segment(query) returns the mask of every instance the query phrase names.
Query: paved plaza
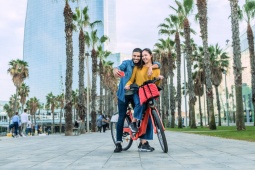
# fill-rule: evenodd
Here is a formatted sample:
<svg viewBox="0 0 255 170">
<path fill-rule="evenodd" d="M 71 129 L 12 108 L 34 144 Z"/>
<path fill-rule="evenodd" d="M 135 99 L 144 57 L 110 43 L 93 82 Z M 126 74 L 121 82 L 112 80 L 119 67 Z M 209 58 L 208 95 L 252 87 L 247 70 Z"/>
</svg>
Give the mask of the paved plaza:
<svg viewBox="0 0 255 170">
<path fill-rule="evenodd" d="M 114 147 L 109 129 L 106 133 L 91 133 L 78 136 L 51 135 L 47 136 L 37 136 L 21 138 L 0 137 L 0 170 L 11 169 L 89 169 L 96 170 L 100 169 L 115 170 L 145 170 L 149 169 L 156 170 L 163 169 L 180 170 L 185 169 L 189 170 L 194 169 L 194 170 L 201 169 L 205 170 L 210 169 L 217 169 L 228 170 L 232 169 L 241 170 L 255 170 L 255 143 L 242 141 L 232 140 L 206 136 L 172 132 L 166 131 L 169 149 L 169 153 L 163 153 L 161 149 L 156 136 L 154 136 L 154 141 L 150 142 L 151 146 L 155 147 L 155 152 L 138 152 L 137 147 L 139 141 L 134 141 L 133 145 L 128 151 L 124 151 L 120 153 L 113 153 Z"/>
</svg>

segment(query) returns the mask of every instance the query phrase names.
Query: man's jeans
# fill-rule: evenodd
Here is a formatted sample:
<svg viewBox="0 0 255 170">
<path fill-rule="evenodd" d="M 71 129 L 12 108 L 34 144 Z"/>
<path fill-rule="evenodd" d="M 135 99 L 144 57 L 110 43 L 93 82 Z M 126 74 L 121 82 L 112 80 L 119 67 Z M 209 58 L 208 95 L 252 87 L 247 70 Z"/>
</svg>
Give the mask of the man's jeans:
<svg viewBox="0 0 255 170">
<path fill-rule="evenodd" d="M 26 134 L 27 122 L 26 123 L 22 123 L 21 127 L 22 125 L 22 132 L 24 136 Z"/>
<path fill-rule="evenodd" d="M 133 95 L 127 95 L 129 96 L 125 96 L 125 102 L 122 101 L 118 99 L 118 106 L 119 116 L 116 129 L 116 140 L 117 138 L 116 142 L 122 142 L 122 138 L 124 122 L 126 116 L 127 108 L 130 102 L 131 103 L 133 107 L 134 106 L 133 97 Z"/>
<path fill-rule="evenodd" d="M 19 127 L 18 122 L 13 122 L 15 130 L 14 131 L 15 135 L 19 134 L 18 133 L 18 129 Z"/>
</svg>

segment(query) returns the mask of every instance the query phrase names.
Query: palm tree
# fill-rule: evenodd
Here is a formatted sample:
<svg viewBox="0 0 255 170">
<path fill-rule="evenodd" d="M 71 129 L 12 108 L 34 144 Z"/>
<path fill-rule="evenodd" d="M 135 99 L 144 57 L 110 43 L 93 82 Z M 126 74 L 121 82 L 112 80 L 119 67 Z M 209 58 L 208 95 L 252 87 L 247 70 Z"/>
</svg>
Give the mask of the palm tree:
<svg viewBox="0 0 255 170">
<path fill-rule="evenodd" d="M 56 97 L 58 102 L 60 102 L 58 104 L 61 110 L 60 111 L 60 135 L 62 132 L 62 118 L 63 114 L 64 102 L 64 93 L 62 93 Z"/>
<path fill-rule="evenodd" d="M 187 60 L 187 65 L 188 79 L 189 99 L 189 111 L 191 122 L 190 128 L 196 128 L 195 113 L 195 107 L 196 97 L 194 93 L 194 86 L 192 78 L 192 58 L 191 60 L 192 54 L 191 41 L 190 37 L 190 33 L 191 31 L 189 22 L 188 17 L 192 11 L 194 2 L 193 0 L 183 0 L 182 3 L 176 0 L 177 1 L 175 1 L 178 7 L 178 9 L 173 8 L 175 7 L 169 6 L 176 11 L 178 15 L 180 15 L 184 18 L 182 24 L 183 24 L 185 41 L 185 52 Z"/>
<path fill-rule="evenodd" d="M 65 95 L 65 136 L 71 136 L 72 134 L 72 130 L 73 126 L 72 121 L 72 97 L 71 99 L 72 91 L 73 71 L 73 43 L 72 38 L 74 26 L 73 21 L 73 13 L 70 7 L 69 2 L 69 1 L 74 2 L 79 0 L 65 0 L 65 5 L 63 14 L 64 16 L 65 28 L 66 48 L 66 71 L 65 88 L 66 86 Z"/>
<path fill-rule="evenodd" d="M 222 75 L 224 71 L 227 71 L 229 64 L 229 57 L 228 57 L 226 52 L 223 52 L 223 48 L 222 50 L 217 44 L 214 46 L 211 45 L 208 49 L 210 55 L 211 71 L 211 80 L 214 86 L 215 86 L 217 103 L 218 113 L 218 123 L 220 127 L 221 125 L 221 116 L 219 95 L 218 90 L 218 86 L 221 84 L 222 80 Z"/>
<path fill-rule="evenodd" d="M 180 34 L 184 34 L 182 32 L 183 27 L 182 22 L 183 18 L 181 17 L 183 16 L 171 15 L 169 17 L 165 19 L 165 23 L 159 25 L 159 26 L 161 29 L 159 31 L 160 34 L 165 34 L 170 35 L 175 34 L 175 48 L 177 59 L 176 57 L 177 71 L 177 94 L 176 96 L 177 100 L 178 118 L 178 128 L 182 128 L 181 106 L 181 65 L 181 49 L 180 38 Z"/>
<path fill-rule="evenodd" d="M 247 23 L 247 36 L 249 47 L 250 60 L 251 72 L 251 78 L 252 94 L 252 98 L 253 108 L 255 108 L 255 63 L 254 46 L 254 37 L 250 22 L 251 22 L 252 19 L 254 19 L 255 13 L 255 1 L 253 0 L 246 0 L 245 4 L 243 6 L 243 11 L 244 12 L 240 13 L 244 15 L 241 15 L 241 19 L 246 21 Z M 254 122 L 254 127 L 255 125 L 255 120 Z"/>
<path fill-rule="evenodd" d="M 10 103 L 9 104 L 5 104 L 3 108 L 6 112 L 9 118 L 9 124 L 10 126 L 10 122 L 11 118 L 13 115 L 14 114 L 13 109 Z"/>
<path fill-rule="evenodd" d="M 12 111 L 16 112 L 17 108 L 17 99 L 18 91 L 24 80 L 28 77 L 29 73 L 28 70 L 28 66 L 27 62 L 26 62 L 22 60 L 18 59 L 16 60 L 12 60 L 9 62 L 10 68 L 6 71 L 11 74 L 13 82 L 16 87 L 16 96 L 14 104 L 14 110 Z"/>
<path fill-rule="evenodd" d="M 92 119 L 91 121 L 92 131 L 95 132 L 96 130 L 96 106 L 95 108 L 96 102 L 96 96 L 97 96 L 96 92 L 97 86 L 96 87 L 97 75 L 97 59 L 98 53 L 97 55 L 96 47 L 97 43 L 104 43 L 107 39 L 108 41 L 108 37 L 103 35 L 100 39 L 97 35 L 97 30 L 92 30 L 91 33 L 91 37 L 90 35 L 91 40 L 92 52 L 91 56 L 92 58 L 92 87 L 91 91 L 92 95 L 92 99 L 91 110 L 92 108 L 91 115 Z"/>
<path fill-rule="evenodd" d="M 74 90 L 72 92 L 72 100 L 73 110 L 73 114 L 74 122 L 77 117 L 76 112 L 77 109 L 78 111 L 78 102 L 79 94 L 78 96 L 79 90 L 78 89 Z"/>
<path fill-rule="evenodd" d="M 199 22 L 201 31 L 201 35 L 203 43 L 204 57 L 204 65 L 206 77 L 206 93 L 208 101 L 208 106 L 209 114 L 210 118 L 209 127 L 211 130 L 215 130 L 216 128 L 215 118 L 214 115 L 213 96 L 212 84 L 211 77 L 210 63 L 210 59 L 208 51 L 208 33 L 207 26 L 208 28 L 207 19 L 207 0 L 197 0 L 198 14 Z"/>
<path fill-rule="evenodd" d="M 35 97 L 31 98 L 27 101 L 27 108 L 31 109 L 30 110 L 30 114 L 34 117 L 34 121 L 36 125 L 36 120 L 35 116 L 36 112 L 40 106 L 39 99 L 38 99 Z M 32 118 L 32 122 L 33 124 L 33 120 Z"/>
<path fill-rule="evenodd" d="M 238 0 L 229 0 L 230 2 L 231 11 L 232 35 L 233 56 L 234 65 L 233 65 L 235 81 L 236 107 L 236 124 L 237 130 L 245 130 L 244 118 L 243 109 L 242 89 L 242 70 L 241 57 L 241 53 L 239 33 L 238 11 Z"/>
<path fill-rule="evenodd" d="M 29 95 L 30 89 L 29 91 L 29 86 L 28 86 L 24 83 L 22 83 L 21 87 L 19 88 L 18 95 L 20 96 L 20 100 L 22 107 L 21 108 L 22 112 L 24 108 L 24 104 L 26 103 L 26 97 L 30 96 Z"/>
<path fill-rule="evenodd" d="M 99 65 L 99 69 L 100 85 L 100 93 L 99 108 L 99 112 L 102 113 L 103 111 L 102 107 L 103 105 L 103 96 L 102 98 L 103 94 L 103 73 L 104 75 L 103 68 L 103 60 L 107 58 L 111 53 L 110 51 L 104 51 L 102 46 L 101 44 L 98 48 Z"/>
<path fill-rule="evenodd" d="M 50 93 L 46 96 L 46 105 L 49 105 L 50 107 L 50 108 L 52 115 L 52 122 L 53 120 L 52 125 L 52 132 L 55 133 L 55 124 L 54 119 L 55 121 L 54 116 L 54 111 L 55 109 L 58 105 L 56 96 L 54 96 L 52 92 Z"/>
</svg>

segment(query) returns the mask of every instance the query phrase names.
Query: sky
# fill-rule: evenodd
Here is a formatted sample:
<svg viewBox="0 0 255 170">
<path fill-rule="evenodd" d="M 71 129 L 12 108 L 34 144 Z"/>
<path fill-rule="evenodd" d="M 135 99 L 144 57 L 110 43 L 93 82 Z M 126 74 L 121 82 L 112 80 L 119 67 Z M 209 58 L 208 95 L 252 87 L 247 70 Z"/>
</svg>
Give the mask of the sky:
<svg viewBox="0 0 255 170">
<path fill-rule="evenodd" d="M 158 35 L 158 25 L 164 22 L 164 19 L 168 17 L 174 11 L 169 8 L 169 5 L 175 6 L 174 0 L 116 0 L 116 5 L 117 51 L 120 52 L 130 54 L 133 49 L 137 47 L 144 48 L 153 48 L 153 46 L 162 36 Z M 19 0 L 19 4 L 16 0 L 0 0 L 0 80 L 0 101 L 8 101 L 11 95 L 15 93 L 15 88 L 11 79 L 11 77 L 7 72 L 9 67 L 8 63 L 12 60 L 23 58 L 23 42 L 27 0 Z M 230 15 L 230 5 L 229 0 L 208 0 L 208 40 L 209 44 L 214 44 L 218 43 L 223 49 L 226 44 L 227 39 L 231 40 L 231 21 L 229 17 Z M 191 23 L 191 27 L 198 33 L 192 36 L 197 44 L 201 45 L 202 42 L 199 36 L 199 23 L 194 20 L 196 12 L 197 14 L 196 6 L 194 6 L 194 10 L 189 19 Z M 244 23 L 240 23 L 240 30 L 242 31 L 245 27 Z M 239 0 L 239 5 L 243 5 L 245 0 Z"/>
</svg>

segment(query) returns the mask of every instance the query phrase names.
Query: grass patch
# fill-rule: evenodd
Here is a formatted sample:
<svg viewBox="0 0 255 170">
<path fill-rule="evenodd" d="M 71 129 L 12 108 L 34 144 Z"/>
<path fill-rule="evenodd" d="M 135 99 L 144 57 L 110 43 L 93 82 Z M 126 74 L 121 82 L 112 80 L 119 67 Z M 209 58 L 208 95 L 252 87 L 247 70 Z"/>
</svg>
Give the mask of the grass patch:
<svg viewBox="0 0 255 170">
<path fill-rule="evenodd" d="M 246 130 L 242 131 L 237 131 L 235 126 L 219 126 L 218 125 L 217 130 L 211 130 L 207 127 L 197 127 L 197 129 L 192 129 L 189 127 L 187 128 L 185 127 L 181 129 L 177 128 L 178 127 L 172 128 L 167 128 L 167 130 L 172 131 L 180 132 L 197 134 L 211 136 L 219 137 L 224 138 L 231 139 L 242 140 L 246 141 L 255 142 L 255 127 L 253 126 L 246 126 Z"/>
</svg>

